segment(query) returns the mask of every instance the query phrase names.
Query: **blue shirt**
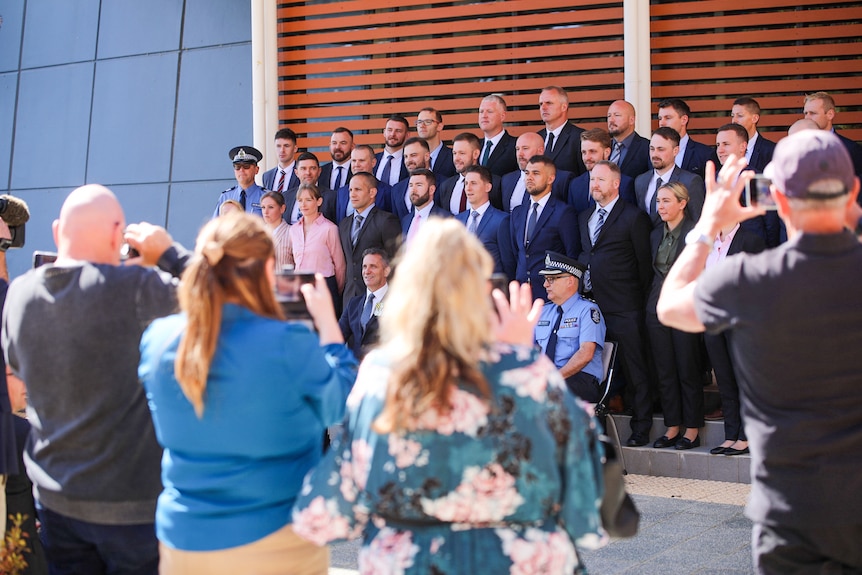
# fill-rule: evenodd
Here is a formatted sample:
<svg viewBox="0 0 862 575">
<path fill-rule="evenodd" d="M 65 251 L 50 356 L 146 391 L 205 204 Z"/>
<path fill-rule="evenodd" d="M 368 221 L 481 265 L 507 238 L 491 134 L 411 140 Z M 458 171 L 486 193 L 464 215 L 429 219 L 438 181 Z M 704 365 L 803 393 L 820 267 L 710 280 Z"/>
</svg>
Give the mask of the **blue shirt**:
<svg viewBox="0 0 862 575">
<path fill-rule="evenodd" d="M 145 386 L 158 440 L 165 450 L 162 462 L 163 489 L 156 508 L 156 532 L 159 540 L 173 548 L 190 551 L 205 551 L 229 548 L 256 541 L 289 524 L 291 510 L 304 476 L 321 458 L 323 430 L 343 417 L 346 398 L 355 378 L 356 360 L 344 344 L 320 346 L 318 338 L 306 326 L 261 317 L 241 306 L 225 304 L 217 346 L 210 368 L 204 400 L 203 417 L 199 419 L 174 378 L 174 361 L 179 340 L 187 322 L 185 316 L 177 315 L 154 321 L 142 337 L 139 376 Z"/>
<path fill-rule="evenodd" d="M 563 367 L 585 342 L 595 342 L 597 347 L 592 359 L 581 371 L 592 375 L 601 380 L 603 375 L 602 360 L 602 351 L 606 333 L 605 323 L 597 304 L 581 298 L 580 294 L 576 293 L 562 304 L 563 314 L 557 336 L 554 363 L 558 369 Z M 557 318 L 557 305 L 550 302 L 544 306 L 535 330 L 536 342 L 545 350 Z"/>
<path fill-rule="evenodd" d="M 261 204 L 262 196 L 269 191 L 262 188 L 256 184 L 252 184 L 246 191 L 246 213 L 252 214 L 262 217 Z M 234 200 L 242 204 L 240 197 L 242 189 L 239 185 L 235 186 L 222 192 L 219 198 L 213 214 L 213 218 L 218 217 L 220 206 L 227 200 Z"/>
</svg>

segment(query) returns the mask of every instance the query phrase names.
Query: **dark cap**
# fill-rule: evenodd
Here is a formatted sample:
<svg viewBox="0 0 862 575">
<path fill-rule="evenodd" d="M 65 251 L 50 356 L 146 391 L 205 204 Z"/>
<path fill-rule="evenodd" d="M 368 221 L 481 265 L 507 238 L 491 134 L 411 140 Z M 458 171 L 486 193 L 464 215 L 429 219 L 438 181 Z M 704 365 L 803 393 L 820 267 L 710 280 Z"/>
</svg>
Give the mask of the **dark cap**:
<svg viewBox="0 0 862 575">
<path fill-rule="evenodd" d="M 261 152 L 253 147 L 249 146 L 239 146 L 230 150 L 229 157 L 233 163 L 257 164 L 263 157 Z"/>
<path fill-rule="evenodd" d="M 561 254 L 547 250 L 543 269 L 539 271 L 539 275 L 552 276 L 566 273 L 572 275 L 579 279 L 583 277 L 586 267 L 578 261 Z"/>
<path fill-rule="evenodd" d="M 773 184 L 787 196 L 791 198 L 813 198 L 826 199 L 843 195 L 853 188 L 855 176 L 851 159 L 841 140 L 832 131 L 816 130 L 803 130 L 781 140 L 776 146 L 772 160 L 764 170 L 764 175 L 772 180 Z"/>
</svg>

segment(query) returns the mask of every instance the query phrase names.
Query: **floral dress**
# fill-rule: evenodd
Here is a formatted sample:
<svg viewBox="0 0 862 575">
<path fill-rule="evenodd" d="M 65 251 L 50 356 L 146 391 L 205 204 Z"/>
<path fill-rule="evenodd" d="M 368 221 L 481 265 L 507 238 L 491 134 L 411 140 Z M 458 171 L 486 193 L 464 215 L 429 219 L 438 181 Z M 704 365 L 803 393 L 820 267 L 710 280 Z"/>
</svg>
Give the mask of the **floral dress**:
<svg viewBox="0 0 862 575">
<path fill-rule="evenodd" d="M 490 402 L 459 386 L 451 385 L 452 411 L 446 416 L 432 410 L 423 415 L 413 431 L 378 435 L 371 427 L 383 408 L 391 365 L 381 349 L 370 353 L 363 363 L 348 401 L 348 415 L 342 436 L 336 439 L 323 462 L 308 476 L 293 512 L 293 529 L 299 535 L 318 544 L 362 536 L 364 542 L 357 558 L 361 575 L 418 574 L 571 574 L 578 563 L 574 544 L 595 549 L 608 540 L 600 525 L 601 475 L 601 446 L 596 442 L 597 422 L 587 412 L 587 406 L 567 391 L 564 382 L 550 361 L 536 348 L 497 346 L 480 366 L 494 395 Z"/>
</svg>

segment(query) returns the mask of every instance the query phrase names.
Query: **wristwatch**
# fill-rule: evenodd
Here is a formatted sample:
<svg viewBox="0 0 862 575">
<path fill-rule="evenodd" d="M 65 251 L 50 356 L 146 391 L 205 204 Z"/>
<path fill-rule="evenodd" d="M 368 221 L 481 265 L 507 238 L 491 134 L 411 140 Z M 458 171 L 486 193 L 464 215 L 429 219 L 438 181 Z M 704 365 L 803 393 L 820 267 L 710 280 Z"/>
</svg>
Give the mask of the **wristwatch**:
<svg viewBox="0 0 862 575">
<path fill-rule="evenodd" d="M 685 238 L 685 244 L 688 245 L 698 243 L 702 243 L 707 246 L 712 247 L 714 243 L 714 239 L 708 236 L 695 228 L 688 233 Z"/>
</svg>

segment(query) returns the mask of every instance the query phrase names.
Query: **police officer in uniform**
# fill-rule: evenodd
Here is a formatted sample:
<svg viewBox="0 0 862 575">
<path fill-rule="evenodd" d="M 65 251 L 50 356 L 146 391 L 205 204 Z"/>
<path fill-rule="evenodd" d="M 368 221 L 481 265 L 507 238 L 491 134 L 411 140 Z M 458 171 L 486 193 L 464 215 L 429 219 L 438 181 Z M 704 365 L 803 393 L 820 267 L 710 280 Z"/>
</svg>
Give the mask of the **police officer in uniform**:
<svg viewBox="0 0 862 575">
<path fill-rule="evenodd" d="M 260 202 L 262 197 L 268 190 L 259 186 L 255 182 L 255 178 L 259 170 L 258 162 L 262 160 L 262 152 L 250 146 L 241 146 L 231 149 L 228 156 L 232 161 L 237 185 L 222 192 L 218 200 L 213 216 L 218 217 L 220 206 L 227 200 L 234 200 L 240 203 L 246 212 L 262 217 Z"/>
<path fill-rule="evenodd" d="M 538 271 L 544 278 L 544 286 L 547 290 L 549 302 L 545 304 L 535 330 L 535 339 L 563 376 L 570 391 L 585 401 L 595 403 L 601 400 L 602 352 L 606 331 L 605 323 L 597 304 L 582 298 L 579 292 L 579 284 L 587 267 L 576 260 L 548 250 L 545 257 L 544 269 Z"/>
</svg>

